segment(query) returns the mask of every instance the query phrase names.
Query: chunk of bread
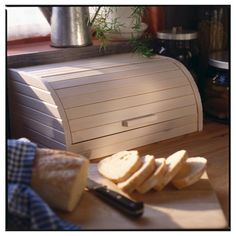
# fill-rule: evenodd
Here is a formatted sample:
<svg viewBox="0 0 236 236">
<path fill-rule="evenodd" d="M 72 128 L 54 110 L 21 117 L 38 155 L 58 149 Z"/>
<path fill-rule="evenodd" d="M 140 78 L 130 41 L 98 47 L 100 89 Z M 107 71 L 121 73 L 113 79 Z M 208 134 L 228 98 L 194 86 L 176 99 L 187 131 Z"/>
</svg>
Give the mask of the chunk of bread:
<svg viewBox="0 0 236 236">
<path fill-rule="evenodd" d="M 156 160 L 155 158 L 156 167 L 155 172 L 147 179 L 140 185 L 136 187 L 136 190 L 140 193 L 144 194 L 145 193 L 152 189 L 155 185 L 156 186 L 159 181 L 162 181 L 162 179 L 167 169 L 167 167 L 166 163 L 165 158 L 157 158 Z"/>
<path fill-rule="evenodd" d="M 32 187 L 51 207 L 67 211 L 72 211 L 78 203 L 83 192 L 87 182 L 88 168 L 89 163 L 88 159 L 80 155 L 69 152 L 57 150 L 43 149 L 37 149 L 32 172 Z"/>
<path fill-rule="evenodd" d="M 172 183 L 176 188 L 181 189 L 188 186 L 193 184 L 199 180 L 206 169 L 207 161 L 205 158 L 201 157 L 192 157 L 187 159 L 181 169 L 177 174 L 172 180 Z"/>
<path fill-rule="evenodd" d="M 186 150 L 181 150 L 176 152 L 171 155 L 166 159 L 167 169 L 166 173 L 162 179 L 162 180 L 157 183 L 157 185 L 155 185 L 154 189 L 160 191 L 169 183 L 180 170 L 187 159 L 188 158 L 188 154 Z"/>
<path fill-rule="evenodd" d="M 154 171 L 156 166 L 154 156 L 150 155 L 145 155 L 145 156 L 141 158 L 143 163 L 140 169 L 137 170 L 130 178 L 123 182 L 118 183 L 118 185 L 117 186 L 123 191 L 129 194 L 133 192 L 136 188 L 138 186 L 144 182 Z"/>
<path fill-rule="evenodd" d="M 102 160 L 98 163 L 98 170 L 100 174 L 109 179 L 115 183 L 122 182 L 126 180 L 136 171 L 141 167 L 142 163 L 141 159 L 138 154 L 139 153 L 135 150 L 131 151 L 122 151 L 115 154 Z"/>
</svg>

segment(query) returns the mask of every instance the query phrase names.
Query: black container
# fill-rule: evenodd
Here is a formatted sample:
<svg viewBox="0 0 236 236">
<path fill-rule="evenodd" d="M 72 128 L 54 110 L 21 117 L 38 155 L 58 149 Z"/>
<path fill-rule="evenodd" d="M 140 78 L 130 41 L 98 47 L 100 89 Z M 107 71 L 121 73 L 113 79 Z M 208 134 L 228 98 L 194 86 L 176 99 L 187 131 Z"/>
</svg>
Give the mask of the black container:
<svg viewBox="0 0 236 236">
<path fill-rule="evenodd" d="M 204 95 L 204 109 L 205 113 L 219 120 L 224 121 L 228 121 L 230 116 L 229 111 L 230 110 L 229 105 L 230 80 L 229 71 L 229 59 L 228 52 L 224 51 L 221 51 L 213 53 L 209 56 L 208 64 L 207 79 L 206 79 Z"/>
<path fill-rule="evenodd" d="M 160 55 L 171 57 L 176 59 L 185 65 L 192 74 L 196 82 L 197 82 L 197 72 L 196 74 L 198 63 L 198 58 L 199 52 L 197 40 L 198 35 L 196 31 L 190 31 L 184 30 L 183 31 L 181 27 L 175 28 L 177 27 L 173 27 L 172 30 L 166 30 L 157 32 L 157 42 L 156 53 Z"/>
</svg>

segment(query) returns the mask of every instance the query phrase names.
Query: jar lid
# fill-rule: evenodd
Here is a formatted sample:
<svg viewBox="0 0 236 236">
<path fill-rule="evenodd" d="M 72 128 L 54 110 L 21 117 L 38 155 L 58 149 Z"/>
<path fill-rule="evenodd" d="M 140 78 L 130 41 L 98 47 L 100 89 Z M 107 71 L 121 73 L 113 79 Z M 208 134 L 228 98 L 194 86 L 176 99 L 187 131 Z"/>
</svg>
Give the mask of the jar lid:
<svg viewBox="0 0 236 236">
<path fill-rule="evenodd" d="M 227 51 L 219 51 L 217 52 L 211 53 L 209 56 L 208 64 L 212 66 L 217 68 L 224 69 L 228 70 L 229 68 L 228 64 L 229 60 L 229 55 Z"/>
<path fill-rule="evenodd" d="M 157 37 L 158 39 L 173 40 L 190 40 L 197 39 L 198 35 L 199 34 L 195 31 L 185 30 L 182 29 L 182 27 L 174 27 L 170 30 L 166 30 L 160 31 L 157 32 Z"/>
</svg>

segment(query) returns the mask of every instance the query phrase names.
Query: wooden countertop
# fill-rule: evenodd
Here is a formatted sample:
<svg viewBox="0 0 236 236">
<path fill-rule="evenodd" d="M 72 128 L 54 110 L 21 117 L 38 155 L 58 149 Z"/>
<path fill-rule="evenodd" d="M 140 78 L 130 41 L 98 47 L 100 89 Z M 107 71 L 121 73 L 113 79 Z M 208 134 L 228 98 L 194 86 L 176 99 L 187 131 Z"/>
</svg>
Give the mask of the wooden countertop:
<svg viewBox="0 0 236 236">
<path fill-rule="evenodd" d="M 224 124 L 211 121 L 205 119 L 203 127 L 203 131 L 198 133 L 189 134 L 179 137 L 174 138 L 156 143 L 138 148 L 139 152 L 142 154 L 152 154 L 158 157 L 166 157 L 176 151 L 182 149 L 186 149 L 190 156 L 200 156 L 204 157 L 208 160 L 207 169 L 208 176 L 213 188 L 215 191 L 224 213 L 227 220 L 229 219 L 229 165 L 230 161 L 229 150 L 229 125 Z"/>
</svg>

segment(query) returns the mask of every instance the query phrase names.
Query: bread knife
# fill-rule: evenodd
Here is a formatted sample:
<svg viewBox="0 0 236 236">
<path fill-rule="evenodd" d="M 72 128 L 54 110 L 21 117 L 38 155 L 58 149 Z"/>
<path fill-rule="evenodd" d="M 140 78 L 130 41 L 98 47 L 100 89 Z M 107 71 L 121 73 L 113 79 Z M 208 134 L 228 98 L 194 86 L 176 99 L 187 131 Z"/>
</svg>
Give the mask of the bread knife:
<svg viewBox="0 0 236 236">
<path fill-rule="evenodd" d="M 98 197 L 102 198 L 105 202 L 109 203 L 121 211 L 129 215 L 134 216 L 140 216 L 142 215 L 144 210 L 144 206 L 143 202 L 137 202 L 133 201 L 122 195 L 110 189 L 105 186 L 98 183 L 90 179 L 88 179 L 87 184 L 87 189 L 95 193 Z"/>
</svg>

